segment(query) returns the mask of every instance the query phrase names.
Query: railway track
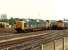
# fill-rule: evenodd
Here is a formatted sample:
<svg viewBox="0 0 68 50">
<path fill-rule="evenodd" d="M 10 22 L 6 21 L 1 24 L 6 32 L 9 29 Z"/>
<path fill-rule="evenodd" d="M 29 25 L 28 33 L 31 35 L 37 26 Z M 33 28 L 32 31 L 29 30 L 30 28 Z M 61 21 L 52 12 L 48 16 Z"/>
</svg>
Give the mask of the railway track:
<svg viewBox="0 0 68 50">
<path fill-rule="evenodd" d="M 68 33 L 68 30 L 58 30 L 60 31 L 56 30 L 50 30 L 46 31 L 41 31 L 28 33 L 21 33 L 17 34 L 13 33 L 15 34 L 11 33 L 10 34 L 8 33 L 9 34 L 4 33 L 4 34 L 0 36 L 0 40 L 6 40 L 8 39 L 21 37 L 32 35 L 30 36 L 35 35 L 42 34 L 46 33 L 47 34 L 59 32 L 64 33 Z M 6 34 L 6 35 L 5 36 L 5 34 Z"/>
<path fill-rule="evenodd" d="M 25 33 L 21 34 L 23 33 L 17 34 L 11 34 L 0 36 L 0 49 L 5 49 L 6 48 L 10 49 L 14 49 L 18 48 L 16 49 L 23 47 L 22 49 L 25 50 L 23 49 L 29 48 L 33 48 L 41 44 L 42 43 L 44 43 L 44 41 L 47 42 L 58 38 L 62 38 L 62 37 L 67 35 L 68 31 L 68 30 L 58 30 L 60 31 L 56 30 L 50 30 L 46 31 L 42 31 L 36 32 L 27 33 L 23 34 Z"/>
<path fill-rule="evenodd" d="M 0 40 L 8 39 L 18 37 L 22 37 L 31 35 L 35 35 L 44 33 L 49 34 L 47 33 L 52 33 L 58 30 L 50 31 L 52 30 L 48 30 L 46 31 L 41 31 L 35 32 L 23 33 L 3 33 L 1 34 L 0 32 Z"/>
</svg>

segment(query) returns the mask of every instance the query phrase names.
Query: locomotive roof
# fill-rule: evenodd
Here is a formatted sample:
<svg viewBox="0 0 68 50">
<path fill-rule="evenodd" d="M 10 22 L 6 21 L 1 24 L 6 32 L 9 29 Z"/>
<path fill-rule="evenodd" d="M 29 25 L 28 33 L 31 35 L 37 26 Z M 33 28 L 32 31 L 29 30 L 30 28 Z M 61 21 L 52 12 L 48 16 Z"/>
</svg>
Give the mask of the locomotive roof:
<svg viewBox="0 0 68 50">
<path fill-rule="evenodd" d="M 63 21 L 61 20 L 56 21 L 59 22 L 63 23 Z"/>
</svg>

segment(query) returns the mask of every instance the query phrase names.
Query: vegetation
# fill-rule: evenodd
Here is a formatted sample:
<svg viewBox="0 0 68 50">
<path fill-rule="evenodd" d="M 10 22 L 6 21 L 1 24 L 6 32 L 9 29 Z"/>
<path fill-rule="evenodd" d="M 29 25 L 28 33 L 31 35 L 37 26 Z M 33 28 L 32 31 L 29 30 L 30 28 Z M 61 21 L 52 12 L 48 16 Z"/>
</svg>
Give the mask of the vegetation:
<svg viewBox="0 0 68 50">
<path fill-rule="evenodd" d="M 9 20 L 9 24 L 12 25 L 16 24 L 15 23 L 15 19 L 11 17 Z"/>
</svg>

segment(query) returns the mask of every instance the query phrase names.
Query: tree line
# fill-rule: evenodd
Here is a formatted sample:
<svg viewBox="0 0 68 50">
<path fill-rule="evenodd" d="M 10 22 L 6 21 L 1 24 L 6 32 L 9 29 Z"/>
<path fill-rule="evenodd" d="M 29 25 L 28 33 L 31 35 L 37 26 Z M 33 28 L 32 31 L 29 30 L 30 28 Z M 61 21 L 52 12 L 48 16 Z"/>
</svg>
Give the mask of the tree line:
<svg viewBox="0 0 68 50">
<path fill-rule="evenodd" d="M 15 18 L 11 17 L 10 19 L 0 19 L 0 22 L 5 22 L 11 24 L 9 25 L 13 25 L 17 22 L 15 21 L 19 19 L 20 18 Z"/>
</svg>

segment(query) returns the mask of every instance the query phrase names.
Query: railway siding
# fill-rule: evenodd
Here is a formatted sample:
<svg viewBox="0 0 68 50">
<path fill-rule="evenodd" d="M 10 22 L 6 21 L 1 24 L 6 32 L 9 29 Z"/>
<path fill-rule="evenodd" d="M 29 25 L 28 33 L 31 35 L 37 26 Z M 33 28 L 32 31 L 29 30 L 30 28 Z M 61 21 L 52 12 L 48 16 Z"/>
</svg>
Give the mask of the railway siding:
<svg viewBox="0 0 68 50">
<path fill-rule="evenodd" d="M 13 38 L 5 39 L 0 41 L 0 50 L 3 49 L 8 49 L 6 48 L 11 49 L 20 49 L 18 48 L 22 47 L 22 50 L 23 50 L 36 47 L 42 44 L 42 43 L 46 43 L 59 38 L 63 38 L 63 37 L 68 35 L 66 31 L 53 31 L 55 32 L 45 33 L 41 32 L 38 34 L 33 35 L 35 34 L 27 36 L 20 36 Z M 37 33 L 38 33 L 38 32 L 37 31 Z"/>
</svg>

